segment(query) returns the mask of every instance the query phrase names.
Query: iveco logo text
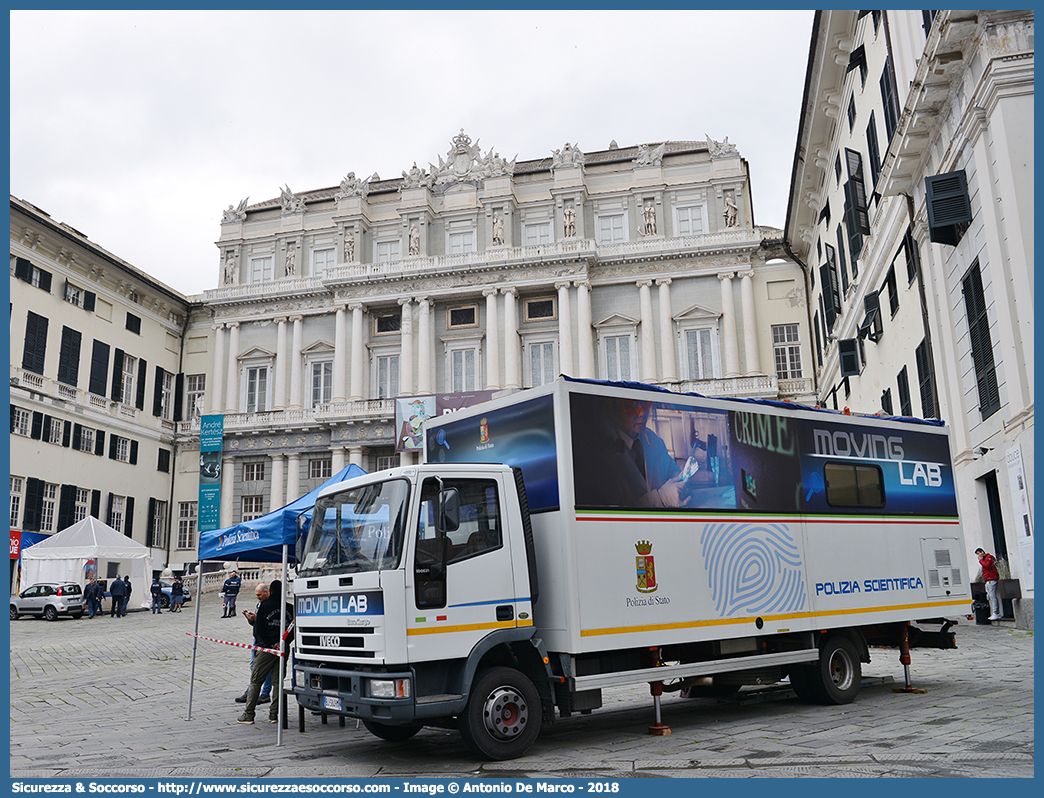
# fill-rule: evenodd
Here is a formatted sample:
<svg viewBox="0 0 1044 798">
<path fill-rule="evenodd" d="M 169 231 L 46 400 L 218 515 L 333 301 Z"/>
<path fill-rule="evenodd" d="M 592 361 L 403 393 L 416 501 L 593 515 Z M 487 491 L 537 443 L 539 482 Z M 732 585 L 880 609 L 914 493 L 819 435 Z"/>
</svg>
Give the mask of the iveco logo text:
<svg viewBox="0 0 1044 798">
<path fill-rule="evenodd" d="M 345 614 L 367 614 L 368 599 L 366 594 L 353 594 L 349 595 L 304 596 L 299 598 L 299 613 L 306 615 Z"/>
</svg>

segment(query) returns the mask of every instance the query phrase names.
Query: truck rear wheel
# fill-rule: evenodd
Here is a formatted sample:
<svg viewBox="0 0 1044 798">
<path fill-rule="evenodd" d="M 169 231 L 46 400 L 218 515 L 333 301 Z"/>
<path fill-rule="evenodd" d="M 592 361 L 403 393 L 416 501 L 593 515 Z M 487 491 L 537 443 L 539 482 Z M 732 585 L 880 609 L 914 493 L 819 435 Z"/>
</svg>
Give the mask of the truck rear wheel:
<svg viewBox="0 0 1044 798">
<path fill-rule="evenodd" d="M 491 760 L 507 760 L 523 755 L 534 743 L 539 733 L 541 720 L 541 707 L 538 691 L 529 678 L 520 671 L 505 667 L 494 667 L 479 673 L 472 687 L 466 708 L 458 718 L 459 730 L 465 742 L 474 752 Z"/>
<path fill-rule="evenodd" d="M 812 665 L 810 682 L 816 700 L 823 704 L 846 704 L 853 701 L 861 685 L 861 664 L 855 646 L 848 638 L 840 635 L 835 635 L 828 638 L 821 644 L 819 662 Z"/>
<path fill-rule="evenodd" d="M 399 725 L 392 725 L 370 720 L 362 720 L 363 724 L 368 731 L 374 735 L 382 739 L 393 742 L 400 742 L 408 740 L 418 733 L 422 727 L 422 724 Z"/>
</svg>

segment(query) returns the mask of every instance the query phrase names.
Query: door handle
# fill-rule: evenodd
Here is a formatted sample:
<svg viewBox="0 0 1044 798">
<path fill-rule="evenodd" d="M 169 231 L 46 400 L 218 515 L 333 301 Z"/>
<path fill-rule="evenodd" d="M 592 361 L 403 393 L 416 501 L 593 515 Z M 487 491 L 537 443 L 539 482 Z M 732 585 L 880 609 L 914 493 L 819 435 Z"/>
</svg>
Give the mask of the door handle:
<svg viewBox="0 0 1044 798">
<path fill-rule="evenodd" d="M 510 621 L 514 619 L 513 605 L 501 605 L 496 608 L 496 621 Z"/>
</svg>

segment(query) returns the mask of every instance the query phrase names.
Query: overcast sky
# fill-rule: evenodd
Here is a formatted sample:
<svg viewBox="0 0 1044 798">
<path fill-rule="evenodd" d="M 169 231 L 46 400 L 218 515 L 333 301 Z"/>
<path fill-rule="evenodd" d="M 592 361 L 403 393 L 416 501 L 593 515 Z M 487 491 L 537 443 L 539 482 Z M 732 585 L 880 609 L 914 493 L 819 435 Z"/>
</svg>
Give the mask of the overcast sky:
<svg viewBox="0 0 1044 798">
<path fill-rule="evenodd" d="M 750 165 L 756 224 L 783 227 L 813 15 L 811 11 L 592 11 L 410 11 L 301 11 L 11 12 L 11 191 L 125 260 L 187 295 L 218 286 L 220 262 L 217 246 L 222 210 L 249 196 L 251 203 L 277 197 L 283 184 L 298 193 L 337 185 L 348 172 L 392 178 L 413 166 L 437 163 L 461 128 L 486 151 L 521 160 L 548 156 L 567 141 L 586 151 L 665 140 L 730 139 Z"/>
</svg>

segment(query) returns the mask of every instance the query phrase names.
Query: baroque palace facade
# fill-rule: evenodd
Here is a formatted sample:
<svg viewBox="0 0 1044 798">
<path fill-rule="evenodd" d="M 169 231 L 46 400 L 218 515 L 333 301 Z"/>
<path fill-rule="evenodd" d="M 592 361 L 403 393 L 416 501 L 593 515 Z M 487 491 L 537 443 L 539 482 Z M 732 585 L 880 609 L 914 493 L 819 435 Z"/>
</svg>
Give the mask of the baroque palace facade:
<svg viewBox="0 0 1044 798">
<path fill-rule="evenodd" d="M 534 160 L 506 160 L 460 131 L 436 165 L 414 166 L 395 179 L 345 177 L 336 187 L 296 193 L 286 186 L 274 199 L 224 210 L 215 260 L 216 288 L 178 301 L 185 314 L 173 328 L 181 349 L 164 368 L 174 385 L 170 421 L 158 420 L 155 432 L 175 452 L 168 486 L 166 549 L 154 557 L 177 571 L 195 560 L 200 415 L 224 415 L 221 527 L 260 516 L 315 488 L 350 462 L 370 471 L 420 459 L 415 451 L 401 451 L 402 407 L 412 398 L 438 396 L 444 407 L 545 384 L 561 374 L 594 379 L 637 380 L 701 394 L 815 401 L 805 281 L 800 267 L 785 253 L 782 230 L 755 227 L 747 163 L 728 139 L 658 143 L 585 152 L 570 144 Z M 104 413 L 126 412 L 93 382 L 79 387 L 85 404 L 105 403 Z M 149 525 L 140 520 L 130 530 L 143 543 Z M 139 498 L 132 506 L 139 516 L 151 505 Z"/>
<path fill-rule="evenodd" d="M 417 460 L 417 453 L 397 453 L 396 397 L 511 391 L 542 385 L 562 374 L 587 378 L 637 380 L 704 394 L 811 399 L 815 392 L 805 367 L 811 354 L 803 278 L 799 267 L 782 253 L 781 232 L 754 227 L 747 164 L 727 139 L 617 147 L 585 153 L 569 143 L 539 160 L 507 160 L 461 131 L 428 170 L 414 165 L 397 179 L 345 177 L 337 187 L 295 194 L 287 186 L 276 199 L 225 210 L 218 247 L 217 286 L 192 313 L 185 335 L 185 380 L 206 394 L 200 412 L 225 414 L 222 526 L 268 511 L 309 490 L 350 462 L 369 470 Z M 181 462 L 186 474 L 199 466 L 189 446 L 199 421 L 188 420 L 178 430 L 185 438 Z M 178 503 L 194 500 L 194 483 L 176 487 Z"/>
</svg>

